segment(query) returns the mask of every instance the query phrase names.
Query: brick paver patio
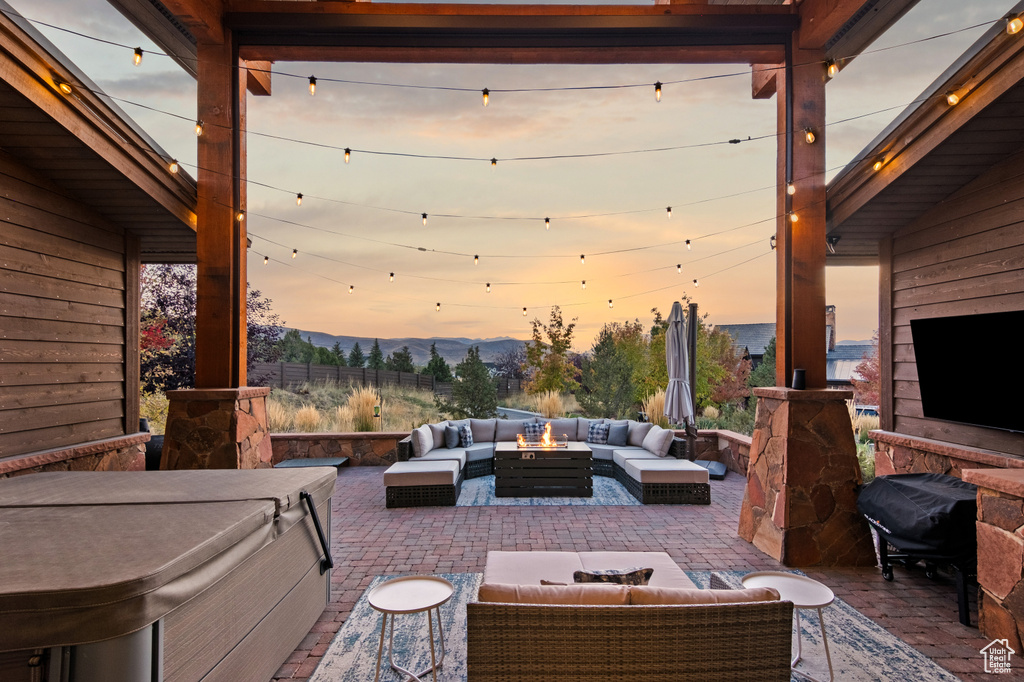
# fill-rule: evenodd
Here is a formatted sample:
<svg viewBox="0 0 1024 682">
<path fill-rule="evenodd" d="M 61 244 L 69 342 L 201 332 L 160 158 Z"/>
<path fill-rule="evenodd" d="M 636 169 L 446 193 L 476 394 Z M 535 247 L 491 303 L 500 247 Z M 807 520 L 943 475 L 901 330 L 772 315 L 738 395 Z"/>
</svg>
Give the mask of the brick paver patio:
<svg viewBox="0 0 1024 682">
<path fill-rule="evenodd" d="M 353 606 L 374 576 L 384 574 L 482 572 L 487 550 L 553 550 L 666 551 L 686 570 L 768 570 L 784 568 L 735 535 L 745 479 L 731 472 L 725 481 L 712 482 L 711 506 L 549 507 L 440 507 L 405 509 L 385 509 L 381 467 L 358 467 L 342 470 L 337 482 L 331 531 L 335 567 L 332 577 L 332 599 L 318 623 L 277 673 L 277 679 L 304 679 L 312 673 Z M 928 580 L 923 570 L 907 571 L 897 568 L 895 582 L 884 582 L 877 569 L 806 569 L 806 573 L 832 587 L 836 595 L 964 680 L 992 679 L 983 670 L 979 649 L 988 643 L 976 628 L 959 624 L 954 587 L 950 579 Z M 972 621 L 976 623 L 977 607 L 972 602 Z"/>
</svg>

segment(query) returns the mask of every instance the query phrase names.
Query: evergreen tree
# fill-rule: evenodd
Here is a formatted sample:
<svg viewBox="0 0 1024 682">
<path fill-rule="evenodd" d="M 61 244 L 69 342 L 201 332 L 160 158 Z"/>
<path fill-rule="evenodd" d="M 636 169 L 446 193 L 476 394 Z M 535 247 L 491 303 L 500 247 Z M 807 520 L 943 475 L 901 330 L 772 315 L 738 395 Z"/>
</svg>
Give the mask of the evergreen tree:
<svg viewBox="0 0 1024 682">
<path fill-rule="evenodd" d="M 436 350 L 436 343 L 432 343 L 430 349 L 430 358 L 424 372 L 425 374 L 433 376 L 436 382 L 446 383 L 450 383 L 453 378 L 450 368 L 444 358 L 440 356 Z"/>
<path fill-rule="evenodd" d="M 765 349 L 761 362 L 750 374 L 748 380 L 748 386 L 752 387 L 776 387 L 776 340 L 773 336 Z"/>
<path fill-rule="evenodd" d="M 358 342 L 355 342 L 348 356 L 348 367 L 361 368 L 365 366 L 365 358 Z"/>
<path fill-rule="evenodd" d="M 387 370 L 414 373 L 416 369 L 412 359 L 411 353 L 407 345 L 400 350 L 396 350 L 392 355 L 389 355 L 385 362 L 385 366 Z"/>
<path fill-rule="evenodd" d="M 380 370 L 385 369 L 385 360 L 377 338 L 375 339 L 372 347 L 367 359 L 367 368 L 375 370 Z"/>
<path fill-rule="evenodd" d="M 284 362 L 296 362 L 307 363 L 311 362 L 314 354 L 314 345 L 309 341 L 303 340 L 298 330 L 292 329 L 287 332 L 281 339 L 279 343 L 281 358 Z"/>
<path fill-rule="evenodd" d="M 572 322 L 565 326 L 559 305 L 554 307 L 550 311 L 550 323 L 546 325 L 535 319 L 532 323 L 532 339 L 528 344 L 526 350 L 528 364 L 533 371 L 528 391 L 533 394 L 548 391 L 566 392 L 574 390 L 579 386 L 575 379 L 576 369 L 568 360 L 568 354 L 572 344 L 572 337 L 576 322 L 574 317 Z"/>
<path fill-rule="evenodd" d="M 628 354 L 618 347 L 613 333 L 614 325 L 606 325 L 599 334 L 590 355 L 582 360 L 581 379 L 582 390 L 576 392 L 577 401 L 588 415 L 612 418 L 622 417 L 628 414 L 634 404 L 635 386 L 633 378 L 634 366 Z"/>
<path fill-rule="evenodd" d="M 497 400 L 497 387 L 488 370 L 481 360 L 478 347 L 471 347 L 465 359 L 456 366 L 457 380 L 452 383 L 452 401 L 435 396 L 435 403 L 440 411 L 456 419 L 469 418 L 490 418 L 496 416 Z"/>
<path fill-rule="evenodd" d="M 332 364 L 343 366 L 347 365 L 346 357 L 344 352 L 340 345 L 340 342 L 336 341 L 334 345 L 331 350 L 335 360 Z"/>
</svg>

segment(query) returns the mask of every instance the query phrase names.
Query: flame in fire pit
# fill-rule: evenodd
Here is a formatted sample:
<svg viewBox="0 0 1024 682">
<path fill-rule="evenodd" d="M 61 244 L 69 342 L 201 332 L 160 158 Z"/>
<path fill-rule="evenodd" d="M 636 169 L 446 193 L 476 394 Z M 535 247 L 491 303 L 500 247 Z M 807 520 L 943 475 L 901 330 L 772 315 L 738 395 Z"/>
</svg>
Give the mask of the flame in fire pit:
<svg viewBox="0 0 1024 682">
<path fill-rule="evenodd" d="M 544 432 L 540 442 L 542 446 L 550 447 L 556 445 L 555 441 L 551 437 L 551 425 L 549 421 L 545 426 Z"/>
<path fill-rule="evenodd" d="M 517 445 L 522 448 L 529 447 L 566 447 L 568 439 L 564 435 L 559 439 L 551 436 L 551 424 L 548 422 L 541 437 L 535 441 L 528 440 L 524 434 L 517 434 Z"/>
</svg>

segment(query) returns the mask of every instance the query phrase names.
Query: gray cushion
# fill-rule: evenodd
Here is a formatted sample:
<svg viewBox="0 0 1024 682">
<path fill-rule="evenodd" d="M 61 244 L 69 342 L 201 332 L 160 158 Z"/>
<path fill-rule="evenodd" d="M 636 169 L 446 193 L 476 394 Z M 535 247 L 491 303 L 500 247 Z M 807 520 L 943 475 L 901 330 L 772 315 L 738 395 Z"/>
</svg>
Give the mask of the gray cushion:
<svg viewBox="0 0 1024 682">
<path fill-rule="evenodd" d="M 495 439 L 496 425 L 497 420 L 493 419 L 480 420 L 478 419 L 469 419 L 470 422 L 474 443 L 488 442 L 493 443 Z"/>
<path fill-rule="evenodd" d="M 466 453 L 463 448 L 458 448 L 452 449 L 443 448 L 432 450 L 422 457 L 413 458 L 409 460 L 410 462 L 439 461 L 455 461 L 459 463 L 460 469 L 464 467 L 467 459 Z"/>
<path fill-rule="evenodd" d="M 524 426 L 525 422 L 522 420 L 497 420 L 496 427 L 495 442 L 509 442 L 516 441 L 516 436 L 524 433 Z M 534 422 L 531 418 L 530 422 Z"/>
<path fill-rule="evenodd" d="M 600 460 L 612 460 L 614 451 L 619 448 L 605 444 L 586 443 L 591 451 L 593 459 Z"/>
<path fill-rule="evenodd" d="M 482 443 L 476 443 L 464 449 L 466 454 L 467 461 L 476 461 L 493 458 L 494 454 L 494 442 L 484 442 Z"/>
<path fill-rule="evenodd" d="M 631 446 L 642 447 L 643 441 L 654 425 L 650 423 L 642 423 L 631 420 L 628 422 L 629 426 L 627 444 Z"/>
<path fill-rule="evenodd" d="M 444 430 L 447 424 L 441 423 L 436 424 L 429 424 L 427 425 L 432 437 L 432 448 L 441 448 L 445 447 L 445 435 Z"/>
<path fill-rule="evenodd" d="M 642 444 L 643 448 L 661 457 L 666 457 L 672 444 L 675 432 L 656 425 L 654 425 L 645 438 Z"/>
<path fill-rule="evenodd" d="M 628 423 L 612 423 L 609 428 L 608 445 L 623 446 L 627 445 L 628 433 Z"/>
<path fill-rule="evenodd" d="M 453 426 L 445 426 L 445 447 L 450 449 L 458 447 L 459 443 L 459 430 Z"/>
<path fill-rule="evenodd" d="M 577 419 L 550 419 L 552 437 L 557 439 L 564 435 L 568 436 L 568 440 L 573 441 L 577 440 Z"/>
<path fill-rule="evenodd" d="M 433 438 L 429 425 L 424 424 L 418 428 L 413 430 L 411 436 L 412 451 L 414 457 L 421 457 L 428 453 L 433 447 Z"/>
<path fill-rule="evenodd" d="M 623 468 L 627 460 L 635 459 L 648 460 L 661 460 L 662 458 L 655 454 L 645 449 L 641 448 L 628 447 L 622 448 L 615 448 L 612 458 L 615 464 Z"/>
</svg>

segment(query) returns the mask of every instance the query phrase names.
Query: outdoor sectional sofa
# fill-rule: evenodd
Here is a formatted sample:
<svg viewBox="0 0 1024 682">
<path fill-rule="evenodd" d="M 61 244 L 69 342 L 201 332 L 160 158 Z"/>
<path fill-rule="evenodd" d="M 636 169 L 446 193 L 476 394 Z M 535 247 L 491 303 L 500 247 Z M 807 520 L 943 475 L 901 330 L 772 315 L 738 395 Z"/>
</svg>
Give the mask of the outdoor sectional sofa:
<svg viewBox="0 0 1024 682">
<path fill-rule="evenodd" d="M 468 677 L 476 682 L 493 682 L 526 679 L 606 679 L 626 682 L 742 680 L 789 681 L 793 603 L 779 600 L 777 591 L 767 588 L 737 590 L 698 589 L 665 552 L 518 552 L 490 551 L 476 602 L 467 604 Z M 574 570 L 627 570 L 636 567 L 654 568 L 647 586 L 600 583 L 574 584 Z M 542 580 L 565 584 L 540 584 Z"/>
<path fill-rule="evenodd" d="M 528 424 L 551 425 L 552 436 L 566 436 L 570 441 L 585 442 L 592 452 L 594 475 L 616 478 L 636 498 L 644 503 L 710 504 L 710 489 L 706 470 L 685 460 L 685 440 L 675 437 L 673 432 L 652 424 L 626 420 L 592 420 L 581 418 L 548 419 L 538 417 L 521 420 L 491 419 L 472 419 L 423 425 L 398 443 L 397 454 L 399 461 L 384 473 L 387 507 L 455 505 L 463 480 L 493 474 L 495 442 L 515 442 L 518 435 L 525 434 Z M 611 432 L 608 443 L 590 442 L 591 428 L 593 424 L 608 424 Z M 454 440 L 452 430 L 467 429 L 473 441 L 467 445 L 464 439 Z M 457 470 L 451 466 L 450 462 L 457 462 Z"/>
</svg>

